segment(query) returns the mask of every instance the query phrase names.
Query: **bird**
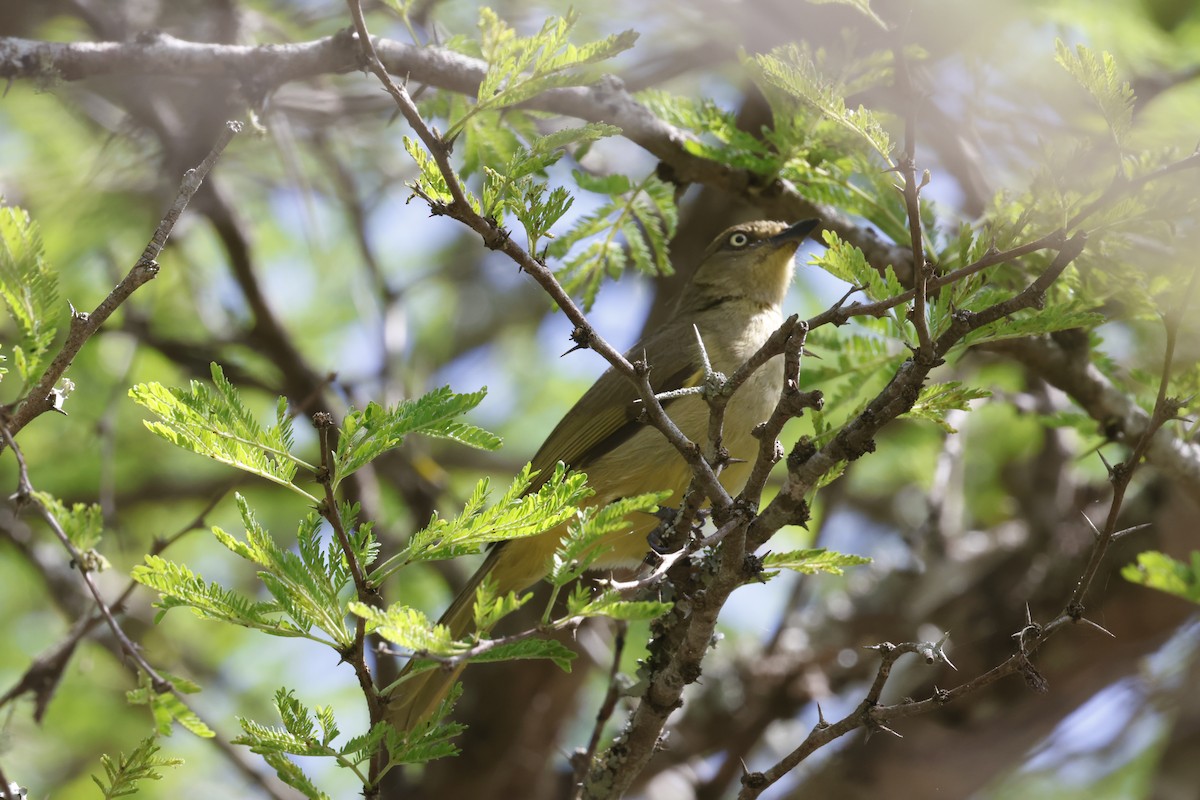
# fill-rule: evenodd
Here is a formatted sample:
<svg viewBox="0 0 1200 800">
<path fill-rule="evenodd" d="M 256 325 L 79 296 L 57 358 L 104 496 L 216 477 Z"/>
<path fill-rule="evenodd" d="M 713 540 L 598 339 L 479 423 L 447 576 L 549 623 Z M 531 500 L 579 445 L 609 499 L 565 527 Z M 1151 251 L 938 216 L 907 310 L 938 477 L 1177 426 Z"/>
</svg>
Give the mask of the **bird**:
<svg viewBox="0 0 1200 800">
<path fill-rule="evenodd" d="M 794 254 L 820 221 L 809 218 L 793 224 L 762 219 L 733 226 L 720 233 L 707 248 L 668 320 L 629 349 L 625 357 L 648 364 L 651 385 L 658 395 L 701 384 L 705 378 L 704 353 L 715 371 L 731 374 L 763 345 L 783 322 L 782 305 L 794 273 Z M 593 494 L 584 504 L 601 506 L 625 497 L 656 491 L 671 491 L 663 505 L 680 502 L 692 476 L 691 468 L 664 435 L 643 419 L 637 389 L 627 377 L 611 368 L 604 372 L 553 429 L 530 462 L 539 475 L 527 491 L 535 492 L 561 462 L 571 469 L 586 473 Z M 536 536 L 501 542 L 495 546 L 440 619 L 457 640 L 472 632 L 475 591 L 487 577 L 501 595 L 530 587 L 548 574 L 551 558 L 568 530 L 566 522 Z M 730 398 L 723 423 L 723 444 L 731 457 L 719 480 L 731 495 L 741 491 L 759 446 L 752 429 L 769 417 L 779 397 L 784 380 L 782 358 L 776 357 L 757 370 Z M 429 670 L 406 678 L 411 662 L 385 698 L 385 718 L 400 731 L 407 731 L 431 717 L 458 678 L 461 668 Z M 656 515 L 632 514 L 626 529 L 603 540 L 594 569 L 629 567 L 642 563 L 650 548 L 646 538 L 660 521 Z M 697 393 L 665 399 L 664 410 L 691 441 L 706 445 L 709 408 Z"/>
</svg>

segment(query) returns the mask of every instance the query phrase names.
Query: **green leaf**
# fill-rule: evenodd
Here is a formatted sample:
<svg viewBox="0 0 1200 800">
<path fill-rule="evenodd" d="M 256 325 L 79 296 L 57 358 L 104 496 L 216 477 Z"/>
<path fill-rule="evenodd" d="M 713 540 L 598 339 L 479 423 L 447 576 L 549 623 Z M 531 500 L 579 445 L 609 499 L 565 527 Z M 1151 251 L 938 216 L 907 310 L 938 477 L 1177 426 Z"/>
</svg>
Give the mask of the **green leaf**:
<svg viewBox="0 0 1200 800">
<path fill-rule="evenodd" d="M 418 176 L 409 186 L 426 201 L 432 204 L 450 205 L 454 199 L 445 178 L 433 157 L 425 149 L 419 140 L 405 135 L 403 139 L 404 148 L 418 168 Z M 480 211 L 479 201 L 467 193 L 468 203 L 476 212 Z"/>
<path fill-rule="evenodd" d="M 674 604 L 669 602 L 645 601 L 627 601 L 622 599 L 620 594 L 613 590 L 606 590 L 591 598 L 585 587 L 580 585 L 568 600 L 568 614 L 572 616 L 593 617 L 601 616 L 619 620 L 632 621 L 647 621 L 657 618 L 670 611 Z"/>
<path fill-rule="evenodd" d="M 156 692 L 150 684 L 147 676 L 141 675 L 139 688 L 126 692 L 126 698 L 131 704 L 149 706 L 159 735 L 170 735 L 173 722 L 177 722 L 188 731 L 201 738 L 213 738 L 215 734 L 184 702 L 170 692 Z"/>
<path fill-rule="evenodd" d="M 576 653 L 557 640 L 529 638 L 497 645 L 469 658 L 469 663 L 488 663 L 504 661 L 540 659 L 549 660 L 565 672 L 571 672 L 572 663 L 577 657 Z"/>
<path fill-rule="evenodd" d="M 822 572 L 835 575 L 842 575 L 844 568 L 871 563 L 872 559 L 855 555 L 844 554 L 822 548 L 812 548 L 780 553 L 768 553 L 763 560 L 763 567 L 768 570 L 787 569 L 810 575 Z"/>
<path fill-rule="evenodd" d="M 453 137 L 464 127 L 469 117 L 482 111 L 516 105 L 549 89 L 587 83 L 595 78 L 594 74 L 582 68 L 611 58 L 633 46 L 639 34 L 630 30 L 582 45 L 573 45 L 568 39 L 579 18 L 578 12 L 570 11 L 564 17 L 548 19 L 536 35 L 522 38 L 492 10 L 485 7 L 480 10 L 481 55 L 489 66 L 478 90 L 476 105 L 468 114 L 451 125 L 447 135 Z"/>
<path fill-rule="evenodd" d="M 245 718 L 238 718 L 245 734 L 232 740 L 234 744 L 246 745 L 254 752 L 261 754 L 274 753 L 304 756 L 322 756 L 330 753 L 329 741 L 337 735 L 336 725 L 332 725 L 332 716 L 327 717 L 327 724 L 320 733 L 313 713 L 289 689 L 279 688 L 275 695 L 275 705 L 284 727 L 266 726 Z M 332 735 L 325 735 L 331 732 L 327 729 L 332 727 Z"/>
<path fill-rule="evenodd" d="M 229 550 L 263 568 L 258 575 L 283 612 L 290 618 L 293 624 L 287 627 L 306 633 L 316 626 L 341 648 L 350 647 L 355 633 L 345 625 L 346 612 L 341 603 L 342 595 L 352 583 L 352 576 L 337 537 L 329 537 L 323 550 L 321 542 L 324 518 L 312 511 L 301 523 L 297 538 L 297 552 L 281 548 L 268 531 L 259 524 L 243 495 L 237 494 L 236 499 L 246 531 L 246 541 L 239 540 L 216 526 L 212 532 Z M 367 525 L 363 530 L 356 530 L 358 506 L 344 505 L 338 509 L 340 523 L 356 549 L 354 556 L 363 566 L 373 558 L 377 547 Z"/>
<path fill-rule="evenodd" d="M 483 634 L 491 630 L 500 620 L 519 609 L 533 596 L 531 592 L 520 596 L 515 592 L 511 591 L 503 595 L 498 595 L 494 581 L 486 577 L 476 589 L 473 610 L 474 623 L 477 634 Z"/>
<path fill-rule="evenodd" d="M 329 800 L 329 796 L 318 788 L 304 772 L 300 766 L 283 754 L 272 752 L 266 752 L 261 754 L 264 761 L 274 770 L 281 781 L 299 791 L 310 800 Z"/>
<path fill-rule="evenodd" d="M 748 63 L 756 69 L 758 81 L 779 90 L 819 111 L 822 115 L 856 136 L 873 150 L 887 165 L 891 166 L 890 154 L 893 146 L 882 122 L 875 113 L 860 105 L 856 110 L 846 107 L 844 98 L 848 93 L 848 87 L 840 83 L 828 80 L 822 75 L 816 59 L 807 48 L 792 44 L 774 49 L 771 53 L 755 55 Z"/>
<path fill-rule="evenodd" d="M 824 231 L 822 235 L 827 246 L 825 252 L 817 255 L 811 263 L 820 267 L 834 276 L 854 286 L 859 287 L 870 300 L 875 301 L 890 299 L 904 293 L 905 289 L 898 279 L 892 266 L 888 265 L 882 276 L 867 260 L 861 249 L 844 241 L 833 231 Z M 895 308 L 888 313 L 895 319 Z"/>
<path fill-rule="evenodd" d="M 296 551 L 281 548 L 257 521 L 244 496 L 235 495 L 247 534 L 243 541 L 215 526 L 212 533 L 228 550 L 260 567 L 258 574 L 274 601 L 253 601 L 236 592 L 206 582 L 187 567 L 149 554 L 144 564 L 133 569 L 133 578 L 163 595 L 157 606 L 164 612 L 174 607 L 189 607 L 199 618 L 229 622 L 277 636 L 307 638 L 342 649 L 353 643 L 354 631 L 347 627 L 342 599 L 353 582 L 345 556 L 335 537 L 329 537 L 322 547 L 323 518 L 313 511 L 300 523 Z M 358 506 L 344 505 L 339 510 L 341 523 L 351 543 L 355 558 L 364 565 L 373 560 L 377 547 L 369 525 L 356 526 Z M 324 638 L 313 633 L 313 628 L 326 634 Z"/>
<path fill-rule="evenodd" d="M 462 684 L 456 684 L 431 718 L 404 732 L 400 732 L 386 723 L 379 723 L 370 734 L 382 733 L 384 744 L 389 756 L 388 768 L 400 764 L 423 764 L 435 759 L 455 755 L 460 751 L 450 740 L 459 735 L 466 729 L 464 725 L 445 721 L 462 692 Z"/>
<path fill-rule="evenodd" d="M 109 566 L 107 560 L 95 550 L 101 541 L 103 529 L 103 513 L 101 507 L 97 504 L 74 503 L 69 509 L 60 500 L 45 492 L 35 491 L 32 496 L 54 517 L 67 536 L 69 540 L 81 553 L 85 560 L 85 565 L 92 571 L 101 571 Z"/>
<path fill-rule="evenodd" d="M 654 115 L 671 125 L 691 133 L 694 137 L 683 141 L 683 148 L 693 155 L 764 175 L 776 175 L 781 168 L 784 159 L 768 142 L 739 126 L 736 113 L 721 107 L 710 98 L 673 95 L 657 89 L 648 89 L 639 93 L 638 98 Z M 609 194 L 617 194 L 628 190 L 615 187 L 611 189 L 586 187 L 581 181 L 580 186 L 589 190 Z"/>
<path fill-rule="evenodd" d="M 40 375 L 48 360 L 49 351 L 57 332 L 57 321 L 63 313 L 58 304 L 57 277 L 43 259 L 43 244 L 38 226 L 22 208 L 0 205 L 0 295 L 18 331 L 18 343 L 11 347 L 13 361 L 22 382 L 28 385 Z"/>
<path fill-rule="evenodd" d="M 960 348 L 987 342 L 1037 336 L 1059 331 L 1076 329 L 1091 330 L 1107 321 L 1103 315 L 1082 307 L 1077 303 L 1066 302 L 1048 304 L 1044 310 L 1024 312 L 1002 319 L 971 332 L 958 344 Z"/>
<path fill-rule="evenodd" d="M 949 435 L 957 431 L 948 424 L 945 418 L 947 412 L 951 410 L 968 410 L 971 401 L 990 397 L 991 393 L 986 390 L 964 386 L 959 382 L 950 382 L 923 387 L 916 402 L 910 410 L 899 417 L 929 420 L 936 423 Z"/>
<path fill-rule="evenodd" d="M 677 228 L 677 214 L 673 186 L 650 174 L 641 182 L 613 195 L 598 209 L 584 216 L 565 234 L 554 240 L 547 250 L 548 254 L 563 261 L 555 274 L 569 293 L 582 294 L 584 309 L 590 309 L 604 277 L 618 278 L 630 263 L 641 273 L 652 276 L 672 274 L 668 245 Z M 576 170 L 574 176 L 581 187 L 624 188 L 628 182 L 611 179 L 597 181 Z"/>
<path fill-rule="evenodd" d="M 359 752 L 348 757 L 330 744 L 340 734 L 331 709 L 319 707 L 313 713 L 290 690 L 279 688 L 275 695 L 276 708 L 283 723 L 283 727 L 263 725 L 247 718 L 238 718 L 244 734 L 233 739 L 232 743 L 248 746 L 251 751 L 261 755 L 283 782 L 295 788 L 312 800 L 327 800 L 328 796 L 320 790 L 289 756 L 325 757 L 334 759 L 341 766 L 355 771 L 361 781 L 366 782 L 366 777 L 357 769 L 363 760 Z"/>
<path fill-rule="evenodd" d="M 1115 60 L 1109 52 L 1102 52 L 1099 56 L 1083 44 L 1077 44 L 1074 54 L 1060 38 L 1055 40 L 1056 61 L 1091 94 L 1117 142 L 1123 141 L 1132 128 L 1134 104 L 1134 94 L 1129 83 L 1120 79 Z"/>
<path fill-rule="evenodd" d="M 1190 564 L 1175 559 L 1159 551 L 1147 551 L 1137 555 L 1137 563 L 1124 566 L 1121 573 L 1126 580 L 1168 593 L 1195 603 L 1200 603 L 1200 551 L 1192 551 Z"/>
<path fill-rule="evenodd" d="M 188 607 L 200 618 L 228 622 L 285 636 L 303 636 L 301 632 L 274 620 L 272 616 L 282 613 L 279 604 L 253 601 L 235 592 L 227 590 L 216 584 L 209 584 L 185 566 L 168 561 L 159 556 L 147 555 L 144 564 L 133 568 L 132 573 L 134 580 L 159 592 L 163 596 L 155 605 L 164 612 L 175 607 Z M 162 618 L 161 612 L 155 621 Z"/>
<path fill-rule="evenodd" d="M 370 577 L 373 582 L 379 582 L 398 569 L 412 562 L 447 559 L 477 552 L 486 544 L 537 535 L 565 522 L 576 514 L 578 504 L 592 494 L 583 473 L 569 473 L 560 462 L 552 475 L 533 492 L 528 493 L 536 475 L 527 464 L 497 503 L 487 506 L 490 484 L 487 478 L 479 481 L 460 514 L 452 519 L 441 518 L 435 513 L 426 527 L 413 535 L 404 549 L 373 572 Z"/>
<path fill-rule="evenodd" d="M 281 397 L 277 403 L 275 424 L 264 430 L 237 391 L 226 379 L 220 366 L 214 363 L 211 367 L 212 387 L 193 380 L 189 389 L 169 389 L 158 383 L 139 384 L 130 389 L 129 395 L 158 418 L 157 422 L 145 421 L 147 428 L 166 440 L 182 448 L 266 479 L 290 489 L 315 504 L 316 499 L 293 483 L 299 465 L 315 473 L 315 469 L 290 453 L 294 443 L 291 417 L 287 411 L 286 400 Z"/>
<path fill-rule="evenodd" d="M 629 528 L 632 523 L 629 517 L 636 514 L 651 514 L 657 510 L 659 503 L 671 495 L 669 491 L 632 496 L 620 499 L 601 508 L 591 507 L 582 510 L 568 528 L 568 535 L 564 537 L 554 554 L 546 580 L 559 589 L 584 574 L 605 553 L 604 540 Z"/>
<path fill-rule="evenodd" d="M 353 600 L 348 606 L 348 611 L 367 620 L 368 632 L 375 633 L 411 652 L 443 657 L 459 655 L 471 646 L 455 640 L 449 628 L 444 625 L 433 623 L 419 610 L 398 603 L 381 610 Z"/>
<path fill-rule="evenodd" d="M 174 767 L 182 765 L 184 761 L 178 758 L 161 758 L 156 756 L 160 749 L 156 737 L 147 737 L 140 742 L 128 756 L 120 754 L 115 761 L 105 753 L 99 757 L 105 772 L 105 780 L 92 775 L 92 779 L 103 793 L 104 800 L 131 795 L 138 792 L 140 781 L 161 780 L 162 776 L 160 769 L 164 767 Z"/>
<path fill-rule="evenodd" d="M 582 126 L 562 129 L 546 135 L 533 136 L 528 147 L 516 143 L 504 169 L 484 165 L 483 205 L 485 214 L 503 223 L 505 214 L 515 215 L 526 232 L 528 251 L 536 255 L 542 238 L 548 236 L 551 228 L 573 204 L 573 198 L 564 187 L 549 188 L 544 179 L 546 169 L 560 159 L 565 149 L 573 145 L 584 146 L 598 139 L 619 134 L 620 128 L 600 123 L 589 123 Z"/>
<path fill-rule="evenodd" d="M 352 411 L 342 422 L 333 464 L 333 483 L 336 488 L 346 477 L 387 451 L 400 446 L 405 436 L 414 433 L 447 439 L 479 449 L 494 450 L 500 446 L 502 439 L 487 431 L 456 419 L 479 404 L 486 395 L 486 388 L 470 394 L 456 394 L 447 387 L 442 387 L 414 400 L 406 400 L 389 409 L 372 402 L 360 411 Z"/>
</svg>

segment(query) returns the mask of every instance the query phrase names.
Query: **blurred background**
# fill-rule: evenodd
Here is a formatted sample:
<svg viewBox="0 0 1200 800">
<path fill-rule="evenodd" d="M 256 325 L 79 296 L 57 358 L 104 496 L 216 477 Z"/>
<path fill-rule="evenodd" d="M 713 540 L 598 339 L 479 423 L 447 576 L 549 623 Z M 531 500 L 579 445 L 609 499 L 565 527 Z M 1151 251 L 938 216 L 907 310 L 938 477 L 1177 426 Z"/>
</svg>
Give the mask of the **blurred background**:
<svg viewBox="0 0 1200 800">
<path fill-rule="evenodd" d="M 563 357 L 571 327 L 534 284 L 457 223 L 409 201 L 414 169 L 400 142 L 409 131 L 373 78 L 354 72 L 282 85 L 227 152 L 171 237 L 159 277 L 131 300 L 75 362 L 68 416 L 44 415 L 20 435 L 35 486 L 69 501 L 100 502 L 106 519 L 104 591 L 116 596 L 153 542 L 179 535 L 167 554 L 205 576 L 254 595 L 262 591 L 251 569 L 213 542 L 208 525 L 241 532 L 231 492 L 247 494 L 265 527 L 287 542 L 304 510 L 289 494 L 174 449 L 148 433 L 126 390 L 141 380 L 183 386 L 217 361 L 268 417 L 279 394 L 302 415 L 412 397 L 439 386 L 490 392 L 471 420 L 505 436 L 504 449 L 490 454 L 412 438 L 351 488 L 389 550 L 437 511 L 451 515 L 481 476 L 505 485 L 605 363 L 587 350 Z M 761 770 L 797 745 L 819 717 L 838 718 L 860 700 L 876 663 L 864 644 L 950 637 L 956 672 L 902 660 L 887 690 L 888 703 L 972 678 L 1008 656 L 1027 612 L 1044 621 L 1063 608 L 1093 539 L 1081 512 L 1102 520 L 1110 497 L 1097 447 L 1115 462 L 1124 451 L 1105 442 L 1102 421 L 1048 428 L 1044 419 L 1080 410 L 1013 354 L 982 352 L 946 368 L 1000 399 L 953 419 L 955 435 L 918 421 L 891 425 L 875 453 L 821 493 L 810 528 L 783 531 L 774 551 L 816 544 L 876 559 L 842 578 L 785 576 L 739 591 L 723 617 L 723 636 L 636 796 L 662 799 L 731 797 L 744 765 Z M 1042 695 L 1011 677 L 962 704 L 902 723 L 899 737 L 854 735 L 823 750 L 764 797 L 1193 798 L 1200 783 L 1199 630 L 1192 605 L 1124 582 L 1115 571 L 1149 547 L 1182 557 L 1197 546 L 1199 501 L 1191 486 L 1148 467 L 1136 480 L 1123 519 L 1153 526 L 1117 547 L 1091 597 L 1088 614 L 1117 637 L 1082 628 L 1056 638 L 1036 659 L 1050 691 Z M 875 2 L 872 7 L 924 51 L 917 69 L 928 100 L 918 123 L 918 164 L 933 174 L 925 193 L 945 231 L 978 221 L 1004 194 L 1025 192 L 1048 155 L 1100 130 L 1082 92 L 1054 62 L 1055 37 L 1110 52 L 1135 90 L 1138 147 L 1189 152 L 1200 137 L 1200 6 L 1177 0 L 979 3 Z M 240 81 L 143 75 L 11 83 L 0 103 L 0 195 L 37 219 L 66 301 L 91 309 L 136 260 L 187 170 L 202 159 L 225 120 L 247 117 Z M 633 92 L 652 88 L 713 99 L 756 135 L 771 113 L 738 58 L 797 41 L 826 51 L 828 68 L 889 43 L 846 7 L 765 0 L 613 1 L 580 8 L 579 41 L 635 28 L 638 44 L 606 67 Z M 403 778 L 404 797 L 561 797 L 568 752 L 585 743 L 606 681 L 613 627 L 598 623 L 579 632 L 576 670 L 477 668 L 467 675 L 465 755 Z M 153 595 L 138 588 L 127 601 L 125 621 L 151 662 L 203 685 L 195 707 L 226 741 L 242 716 L 272 723 L 274 689 L 291 685 L 308 704 L 332 705 L 349 736 L 367 719 L 352 672 L 327 650 L 198 621 L 178 610 L 154 625 Z M 26 695 L 0 705 L 0 765 L 34 797 L 92 798 L 100 754 L 129 750 L 152 729 L 146 712 L 124 702 L 131 676 L 103 628 L 79 645 L 45 709 Z M 331 0 L 6 0 L 0 3 L 0 35 L 59 41 L 128 41 L 153 30 L 191 41 L 248 44 L 312 41 L 349 25 L 345 4 Z M 50 655 L 90 605 L 56 542 L 5 505 L 0 531 L 0 694 L 16 685 L 34 657 Z M 669 302 L 715 231 L 764 213 L 745 197 L 694 185 L 681 194 L 673 277 L 624 276 L 603 286 L 590 317 L 608 341 L 625 348 Z M 146 792 L 179 798 L 272 796 L 258 759 L 179 732 L 163 742 L 163 754 L 187 759 Z M 480 5 L 462 0 L 409 3 L 407 25 L 380 4 L 367 4 L 373 34 L 432 46 L 475 35 Z M 1162 325 L 1109 299 L 1100 354 L 1133 383 L 1161 362 Z M 474 567 L 455 562 L 406 575 L 385 594 L 438 614 Z M 848 287 L 803 262 L 787 310 L 809 317 L 829 307 Z M 594 146 L 587 168 L 641 177 L 656 170 L 656 158 L 620 137 Z M 1196 220 L 1173 240 L 1149 240 L 1137 270 L 1195 268 Z M 496 1 L 490 7 L 523 34 L 568 4 Z M 356 785 L 324 764 L 304 764 L 333 797 L 348 797 Z M 1198 328 L 1189 319 L 1178 347 L 1181 368 L 1195 366 Z M 622 666 L 632 675 L 648 632 L 631 628 Z M 895 112 L 893 95 L 870 89 L 849 102 Z M 0 486 L 15 488 L 15 466 L 0 458 Z M 580 191 L 571 218 L 598 203 Z M 807 428 L 802 420 L 787 431 L 787 446 Z M 569 158 L 550 177 L 569 180 Z M 301 445 L 316 445 L 302 418 Z"/>
</svg>

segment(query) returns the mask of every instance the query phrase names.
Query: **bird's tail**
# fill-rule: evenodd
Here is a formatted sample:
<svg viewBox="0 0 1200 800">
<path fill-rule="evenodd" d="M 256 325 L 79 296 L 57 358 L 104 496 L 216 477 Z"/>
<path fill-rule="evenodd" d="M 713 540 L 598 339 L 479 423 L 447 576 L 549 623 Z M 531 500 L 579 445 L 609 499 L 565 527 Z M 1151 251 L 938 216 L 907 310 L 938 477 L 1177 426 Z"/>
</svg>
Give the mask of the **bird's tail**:
<svg viewBox="0 0 1200 800">
<path fill-rule="evenodd" d="M 388 697 L 385 718 L 400 731 L 407 731 L 431 717 L 456 682 L 465 664 L 447 670 L 443 665 L 412 676 L 412 661 L 400 673 L 397 684 Z M 492 572 L 502 550 L 498 548 L 492 552 L 459 593 L 439 620 L 439 624 L 446 626 L 455 639 L 461 639 L 474 629 L 474 606 L 477 589 Z"/>
</svg>

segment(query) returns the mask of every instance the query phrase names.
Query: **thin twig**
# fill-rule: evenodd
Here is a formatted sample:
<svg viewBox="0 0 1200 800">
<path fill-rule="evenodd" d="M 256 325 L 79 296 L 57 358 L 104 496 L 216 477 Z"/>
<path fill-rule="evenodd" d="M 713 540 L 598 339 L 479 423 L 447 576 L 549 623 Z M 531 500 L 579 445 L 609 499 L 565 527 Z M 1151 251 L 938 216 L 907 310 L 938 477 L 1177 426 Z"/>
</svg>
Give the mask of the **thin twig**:
<svg viewBox="0 0 1200 800">
<path fill-rule="evenodd" d="M 53 513 L 38 497 L 30 481 L 23 453 L 6 426 L 0 423 L 0 436 L 12 451 L 18 463 L 18 502 L 31 501 L 71 557 L 71 563 L 77 568 L 105 621 L 127 655 L 150 680 L 155 692 L 160 693 L 173 690 L 173 684 L 159 674 L 142 656 L 139 650 L 128 637 L 116 620 L 92 578 L 88 559 L 78 550 Z"/>
<path fill-rule="evenodd" d="M 33 419 L 53 408 L 55 387 L 83 346 L 99 329 L 112 313 L 138 289 L 158 275 L 159 266 L 156 261 L 177 221 L 228 144 L 242 128 L 241 122 L 231 121 L 226 123 L 209 153 L 199 165 L 185 173 L 174 201 L 156 228 L 141 257 L 127 274 L 90 314 L 73 310 L 68 335 L 61 349 L 23 400 L 6 420 L 7 432 L 14 437 Z"/>
<path fill-rule="evenodd" d="M 1113 496 L 1104 526 L 1092 551 L 1089 561 L 1068 605 L 1068 611 L 1078 618 L 1082 612 L 1084 597 L 1095 577 L 1108 548 L 1120 533 L 1117 519 L 1127 490 L 1150 445 L 1152 439 L 1159 429 L 1179 414 L 1180 404 L 1167 396 L 1179 328 L 1196 287 L 1200 270 L 1193 269 L 1188 283 L 1180 297 L 1176 308 L 1165 315 L 1166 338 L 1158 390 L 1149 423 L 1136 442 L 1128 459 L 1110 469 L 1110 479 L 1113 486 Z"/>
<path fill-rule="evenodd" d="M 579 800 L 582 795 L 584 779 L 594 759 L 606 725 L 614 712 L 622 694 L 619 668 L 624 649 L 628 624 L 622 620 L 617 620 L 615 624 L 612 661 L 609 672 L 607 690 L 596 717 L 586 750 L 572 754 L 573 768 L 572 800 Z"/>
<path fill-rule="evenodd" d="M 927 284 L 930 277 L 930 266 L 925 258 L 920 210 L 920 190 L 928 182 L 929 176 L 926 170 L 919 186 L 916 177 L 916 125 L 918 101 L 902 46 L 893 49 L 895 68 L 895 84 L 906 102 L 904 152 L 897 169 L 901 174 L 903 182 L 902 193 L 905 201 L 910 233 L 910 246 L 913 254 L 914 274 L 913 278 L 914 294 L 911 320 L 916 328 L 920 357 L 932 358 L 932 343 L 929 329 L 927 307 Z"/>
</svg>

